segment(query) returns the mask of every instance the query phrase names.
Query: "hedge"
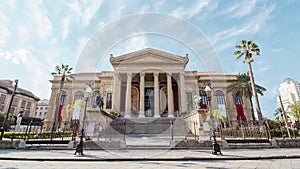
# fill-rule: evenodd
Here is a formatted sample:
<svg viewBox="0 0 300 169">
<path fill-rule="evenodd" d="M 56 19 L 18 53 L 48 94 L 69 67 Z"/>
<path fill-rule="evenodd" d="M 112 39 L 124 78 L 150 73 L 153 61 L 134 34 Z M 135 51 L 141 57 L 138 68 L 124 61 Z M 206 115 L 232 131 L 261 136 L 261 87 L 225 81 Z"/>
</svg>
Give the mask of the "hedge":
<svg viewBox="0 0 300 169">
<path fill-rule="evenodd" d="M 28 133 L 24 132 L 5 132 L 4 134 L 4 138 L 17 139 L 27 139 L 29 137 L 31 139 L 47 139 L 51 138 L 51 132 L 44 132 L 40 134 L 39 134 L 36 132 L 32 132 Z M 71 137 L 72 136 L 72 132 L 70 131 L 67 131 L 63 132 L 53 132 L 53 138 L 67 137 Z"/>
</svg>

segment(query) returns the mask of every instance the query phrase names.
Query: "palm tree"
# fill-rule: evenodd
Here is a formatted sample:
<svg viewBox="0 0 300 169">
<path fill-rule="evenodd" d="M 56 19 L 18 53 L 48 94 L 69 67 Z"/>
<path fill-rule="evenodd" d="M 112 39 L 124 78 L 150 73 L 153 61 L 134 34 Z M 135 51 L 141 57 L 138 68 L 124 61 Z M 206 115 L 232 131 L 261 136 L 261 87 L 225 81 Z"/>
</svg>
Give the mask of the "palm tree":
<svg viewBox="0 0 300 169">
<path fill-rule="evenodd" d="M 260 50 L 257 44 L 256 44 L 250 40 L 251 41 L 243 40 L 242 40 L 240 45 L 236 45 L 237 51 L 233 52 L 236 57 L 236 59 L 240 59 L 243 55 L 244 57 L 243 63 L 247 63 L 248 65 L 248 69 L 249 69 L 251 85 L 255 102 L 256 106 L 256 110 L 258 115 L 259 124 L 262 125 L 263 119 L 258 98 L 256 87 L 255 85 L 253 73 L 251 64 L 254 60 L 252 56 L 254 55 L 259 56 L 260 54 Z"/>
<path fill-rule="evenodd" d="M 253 95 L 249 73 L 243 73 L 243 74 L 236 75 L 237 79 L 234 83 L 231 83 L 227 88 L 227 92 L 232 94 L 235 97 L 237 97 L 244 98 L 242 97 L 249 98 L 250 102 L 251 109 L 253 121 L 254 123 L 255 119 L 253 108 L 252 97 Z M 263 92 L 267 90 L 263 87 L 258 85 L 255 85 L 256 93 L 263 95 Z"/>
<path fill-rule="evenodd" d="M 276 109 L 273 114 L 276 120 L 282 120 L 283 119 L 282 115 L 283 117 L 282 112 L 282 107 L 281 109 L 280 107 Z"/>
<path fill-rule="evenodd" d="M 59 105 L 60 103 L 63 90 L 63 88 L 65 81 L 69 81 L 70 79 L 74 79 L 71 72 L 74 69 L 68 65 L 61 64 L 56 66 L 54 71 L 51 74 L 51 75 L 56 76 L 61 76 L 60 81 L 60 85 L 58 94 L 56 99 L 55 108 L 54 117 L 53 121 L 52 132 L 56 129 L 56 124 L 58 119 L 58 115 Z"/>
</svg>

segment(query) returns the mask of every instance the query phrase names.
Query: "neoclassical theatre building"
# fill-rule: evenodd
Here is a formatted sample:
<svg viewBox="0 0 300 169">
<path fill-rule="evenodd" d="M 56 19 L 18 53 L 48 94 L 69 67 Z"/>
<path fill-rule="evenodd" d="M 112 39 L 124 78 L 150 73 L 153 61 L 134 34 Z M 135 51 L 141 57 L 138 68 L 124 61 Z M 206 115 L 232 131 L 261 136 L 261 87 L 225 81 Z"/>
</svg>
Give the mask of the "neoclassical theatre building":
<svg viewBox="0 0 300 169">
<path fill-rule="evenodd" d="M 114 112 L 120 114 L 121 117 L 130 118 L 155 118 L 176 117 L 193 112 L 196 108 L 196 100 L 201 98 L 201 103 L 200 108 L 207 109 L 208 103 L 208 96 L 204 90 L 206 81 L 213 87 L 211 101 L 212 110 L 219 109 L 221 115 L 227 117 L 228 121 L 237 121 L 238 117 L 240 119 L 252 120 L 249 100 L 244 98 L 234 98 L 231 94 L 226 92 L 226 87 L 236 80 L 236 75 L 229 74 L 192 71 L 187 71 L 186 67 L 189 61 L 188 55 L 184 56 L 179 56 L 166 52 L 150 48 L 141 50 L 119 56 L 110 55 L 110 62 L 114 70 L 112 71 L 107 71 L 88 73 L 79 73 L 74 75 L 75 79 L 70 82 L 66 82 L 63 89 L 62 97 L 60 102 L 62 106 L 61 113 L 60 112 L 62 121 L 70 121 L 74 115 L 74 111 L 70 110 L 68 105 L 74 105 L 77 99 L 85 101 L 86 96 L 90 98 L 87 110 L 87 121 L 95 121 L 94 127 L 102 121 L 103 114 L 99 109 L 97 102 L 99 97 L 103 98 L 103 110 L 106 112 Z M 51 80 L 52 86 L 52 92 L 49 104 L 47 120 L 52 122 L 54 115 L 56 97 L 59 91 L 60 77 L 56 76 Z M 87 83 L 91 83 L 93 88 L 93 93 L 89 95 L 85 90 Z M 80 113 L 80 118 L 83 118 L 83 109 Z"/>
</svg>

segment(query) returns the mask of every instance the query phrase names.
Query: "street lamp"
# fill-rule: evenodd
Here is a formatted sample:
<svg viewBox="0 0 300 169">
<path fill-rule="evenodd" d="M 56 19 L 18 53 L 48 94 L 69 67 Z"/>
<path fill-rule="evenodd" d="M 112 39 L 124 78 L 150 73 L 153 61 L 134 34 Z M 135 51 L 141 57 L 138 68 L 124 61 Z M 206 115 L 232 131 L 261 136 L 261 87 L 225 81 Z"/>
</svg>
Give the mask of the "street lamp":
<svg viewBox="0 0 300 169">
<path fill-rule="evenodd" d="M 18 80 L 15 80 L 15 84 L 11 99 L 9 105 L 5 118 L 2 124 L 1 131 L 1 135 L 0 139 L 1 141 L 4 135 L 4 131 L 6 130 L 6 125 L 10 111 L 13 101 L 13 99 L 15 95 L 18 84 Z"/>
<path fill-rule="evenodd" d="M 80 142 L 77 146 L 76 150 L 74 154 L 75 156 L 78 152 L 80 155 L 84 155 L 83 152 L 83 145 L 84 129 L 86 117 L 86 112 L 87 104 L 89 100 L 89 99 L 88 95 L 85 99 L 85 102 L 84 113 L 82 127 L 81 131 Z M 85 90 L 87 93 L 91 93 L 92 91 L 91 83 L 88 83 L 86 88 Z"/>
<path fill-rule="evenodd" d="M 210 115 L 212 130 L 213 139 L 212 143 L 213 149 L 212 154 L 217 155 L 218 153 L 218 152 L 222 155 L 220 147 L 217 142 L 216 139 L 215 130 L 213 117 L 212 112 L 211 99 L 212 93 L 212 89 L 209 83 L 206 83 L 206 85 L 204 91 L 206 92 L 207 96 L 208 104 Z"/>
</svg>

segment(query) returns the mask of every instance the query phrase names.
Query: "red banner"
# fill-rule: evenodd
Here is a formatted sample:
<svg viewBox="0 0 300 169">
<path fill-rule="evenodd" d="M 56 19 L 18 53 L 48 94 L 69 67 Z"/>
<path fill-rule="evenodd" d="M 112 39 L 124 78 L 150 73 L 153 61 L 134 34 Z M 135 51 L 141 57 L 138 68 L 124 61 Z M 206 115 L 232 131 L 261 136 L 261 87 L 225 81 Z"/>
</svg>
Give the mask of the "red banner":
<svg viewBox="0 0 300 169">
<path fill-rule="evenodd" d="M 236 104 L 237 118 L 239 121 L 240 119 L 244 120 L 245 118 L 243 107 L 243 105 L 241 104 Z"/>
<path fill-rule="evenodd" d="M 60 105 L 58 111 L 58 118 L 57 116 L 58 121 L 61 121 L 62 119 L 61 114 L 63 106 L 64 105 Z"/>
<path fill-rule="evenodd" d="M 202 104 L 200 105 L 202 109 L 207 109 L 207 104 Z"/>
</svg>

